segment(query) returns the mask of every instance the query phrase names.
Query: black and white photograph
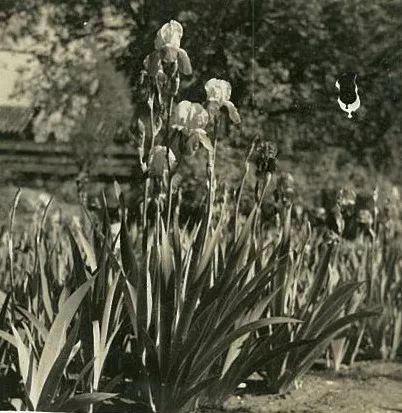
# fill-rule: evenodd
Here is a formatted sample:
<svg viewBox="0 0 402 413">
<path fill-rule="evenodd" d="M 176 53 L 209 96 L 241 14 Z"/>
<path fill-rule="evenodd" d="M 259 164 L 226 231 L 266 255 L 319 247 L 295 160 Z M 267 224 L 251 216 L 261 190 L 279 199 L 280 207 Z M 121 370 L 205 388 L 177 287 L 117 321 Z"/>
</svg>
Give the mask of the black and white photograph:
<svg viewBox="0 0 402 413">
<path fill-rule="evenodd" d="M 402 411 L 402 0 L 0 0 L 0 412 L 21 411 L 83 413 L 391 413 Z"/>
</svg>

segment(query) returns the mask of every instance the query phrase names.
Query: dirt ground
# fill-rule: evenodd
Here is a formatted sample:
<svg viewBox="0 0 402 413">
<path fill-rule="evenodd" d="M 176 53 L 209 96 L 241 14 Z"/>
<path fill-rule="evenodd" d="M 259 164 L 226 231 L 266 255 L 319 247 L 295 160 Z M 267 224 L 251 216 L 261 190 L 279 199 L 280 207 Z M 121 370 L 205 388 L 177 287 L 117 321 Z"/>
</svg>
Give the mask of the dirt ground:
<svg viewBox="0 0 402 413">
<path fill-rule="evenodd" d="M 336 413 L 387 413 L 402 412 L 402 363 L 364 362 L 360 362 L 352 369 L 344 369 L 338 373 L 327 371 L 310 373 L 301 380 L 301 387 L 285 396 L 263 395 L 253 395 L 233 396 L 225 403 L 223 411 L 237 413 L 325 413 L 329 412 Z M 219 413 L 211 410 L 204 413 Z"/>
</svg>

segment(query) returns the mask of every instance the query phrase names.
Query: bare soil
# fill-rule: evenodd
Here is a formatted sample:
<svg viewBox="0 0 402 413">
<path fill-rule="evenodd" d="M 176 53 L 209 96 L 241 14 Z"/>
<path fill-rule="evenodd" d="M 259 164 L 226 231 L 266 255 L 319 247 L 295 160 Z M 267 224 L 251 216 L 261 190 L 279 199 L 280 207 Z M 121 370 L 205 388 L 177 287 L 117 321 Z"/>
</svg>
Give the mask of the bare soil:
<svg viewBox="0 0 402 413">
<path fill-rule="evenodd" d="M 344 369 L 337 373 L 329 371 L 311 372 L 302 379 L 300 387 L 289 394 L 284 396 L 272 395 L 255 395 L 233 396 L 225 402 L 223 410 L 206 410 L 205 413 L 231 412 L 236 413 L 325 413 L 389 413 L 402 412 L 402 363 L 396 363 L 374 362 L 358 362 L 353 369 Z"/>
</svg>

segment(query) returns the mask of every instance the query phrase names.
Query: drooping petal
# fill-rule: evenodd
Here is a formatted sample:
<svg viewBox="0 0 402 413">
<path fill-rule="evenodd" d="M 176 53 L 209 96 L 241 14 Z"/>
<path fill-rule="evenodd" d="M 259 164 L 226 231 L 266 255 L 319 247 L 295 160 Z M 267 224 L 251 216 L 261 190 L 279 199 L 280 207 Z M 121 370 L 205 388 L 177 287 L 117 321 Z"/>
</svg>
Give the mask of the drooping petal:
<svg viewBox="0 0 402 413">
<path fill-rule="evenodd" d="M 190 59 L 186 51 L 182 49 L 178 49 L 178 57 L 179 71 L 185 75 L 191 75 L 192 73 L 192 67 Z"/>
<path fill-rule="evenodd" d="M 241 121 L 241 119 L 237 109 L 233 103 L 229 101 L 224 101 L 222 105 L 223 106 L 228 110 L 228 113 L 231 120 L 234 124 L 239 124 Z"/>
<path fill-rule="evenodd" d="M 175 20 L 171 20 L 171 21 L 165 24 L 161 27 L 157 33 L 154 44 L 156 51 L 167 45 L 170 45 L 177 48 L 180 48 L 180 42 L 183 35 L 183 29 L 181 24 Z"/>
<path fill-rule="evenodd" d="M 204 85 L 207 95 L 207 100 L 214 100 L 222 103 L 225 101 L 229 101 L 231 96 L 231 86 L 229 82 L 220 79 L 212 78 Z"/>
<path fill-rule="evenodd" d="M 212 152 L 213 151 L 213 147 L 211 141 L 207 135 L 206 133 L 204 134 L 200 134 L 198 138 L 199 138 L 199 141 L 208 152 Z"/>
</svg>

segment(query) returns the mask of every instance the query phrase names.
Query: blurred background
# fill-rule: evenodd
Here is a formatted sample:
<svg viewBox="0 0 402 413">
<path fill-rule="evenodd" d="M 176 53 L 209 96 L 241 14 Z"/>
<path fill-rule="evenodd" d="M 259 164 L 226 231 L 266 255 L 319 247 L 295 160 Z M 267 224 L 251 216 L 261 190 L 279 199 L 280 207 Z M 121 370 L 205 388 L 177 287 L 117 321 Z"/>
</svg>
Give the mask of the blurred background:
<svg viewBox="0 0 402 413">
<path fill-rule="evenodd" d="M 380 197 L 399 196 L 402 181 L 401 116 L 402 67 L 401 58 L 402 2 L 398 0 L 288 0 L 87 0 L 1 0 L 0 5 L 0 181 L 0 219 L 6 217 L 16 186 L 24 186 L 26 209 L 34 208 L 39 193 L 55 193 L 59 200 L 69 205 L 76 203 L 76 179 L 82 171 L 88 171 L 95 192 L 117 178 L 135 193 L 136 184 L 140 182 L 134 146 L 130 143 L 129 129 L 142 109 L 144 99 L 138 85 L 144 57 L 152 50 L 155 33 L 160 26 L 171 19 L 177 19 L 184 27 L 182 46 L 189 54 L 194 70 L 193 76 L 182 79 L 179 99 L 205 101 L 204 83 L 213 77 L 229 80 L 233 86 L 232 99 L 239 109 L 243 121 L 220 142 L 217 173 L 232 188 L 239 186 L 245 154 L 256 135 L 275 142 L 279 149 L 279 172 L 292 172 L 297 190 L 297 202 L 306 207 L 318 207 L 325 201 L 327 192 L 346 186 L 371 193 L 376 186 L 380 189 Z M 361 106 L 351 120 L 338 106 L 335 83 L 338 76 L 347 71 L 357 72 Z M 199 185 L 205 178 L 205 157 L 196 155 L 182 169 L 184 191 L 189 204 L 196 201 Z"/>
</svg>

